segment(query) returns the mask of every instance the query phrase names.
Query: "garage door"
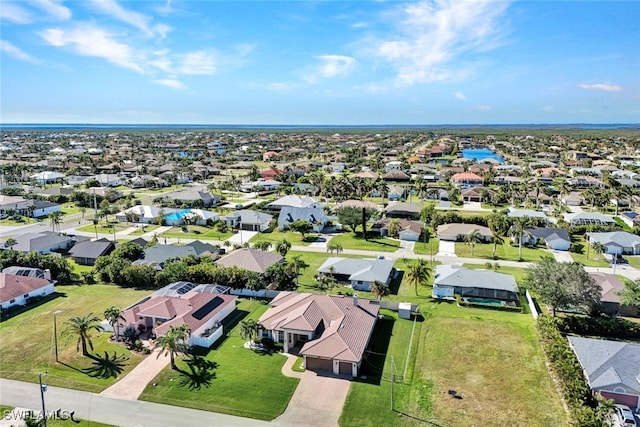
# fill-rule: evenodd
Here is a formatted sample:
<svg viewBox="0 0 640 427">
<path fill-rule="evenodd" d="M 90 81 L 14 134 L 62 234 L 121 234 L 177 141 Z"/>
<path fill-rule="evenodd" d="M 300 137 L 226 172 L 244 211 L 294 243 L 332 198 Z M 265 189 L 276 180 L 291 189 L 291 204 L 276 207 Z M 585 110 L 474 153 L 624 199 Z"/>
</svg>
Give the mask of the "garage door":
<svg viewBox="0 0 640 427">
<path fill-rule="evenodd" d="M 339 373 L 342 374 L 348 375 L 352 375 L 352 363 L 344 362 L 339 362 Z"/>
<path fill-rule="evenodd" d="M 305 365 L 306 369 L 314 371 L 326 371 L 333 372 L 333 361 L 330 359 L 326 359 L 314 358 L 306 357 L 306 361 Z"/>
</svg>

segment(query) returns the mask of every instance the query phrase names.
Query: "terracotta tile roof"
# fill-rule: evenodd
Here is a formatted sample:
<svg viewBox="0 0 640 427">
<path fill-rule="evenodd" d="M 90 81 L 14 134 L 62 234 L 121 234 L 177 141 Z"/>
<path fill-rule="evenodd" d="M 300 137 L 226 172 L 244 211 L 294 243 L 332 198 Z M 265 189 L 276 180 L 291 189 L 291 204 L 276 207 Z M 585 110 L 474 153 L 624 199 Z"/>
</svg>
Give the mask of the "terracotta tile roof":
<svg viewBox="0 0 640 427">
<path fill-rule="evenodd" d="M 321 324 L 325 329 L 318 338 L 308 342 L 302 347 L 300 354 L 306 356 L 332 358 L 347 361 L 356 362 L 360 361 L 365 350 L 374 327 L 379 309 L 379 305 L 369 300 L 338 296 L 290 292 L 281 292 L 271 303 L 272 307 L 260 317 L 259 323 L 268 330 L 293 330 L 316 331 Z"/>
<path fill-rule="evenodd" d="M 469 181 L 469 180 L 482 182 L 483 178 L 473 173 L 465 172 L 461 173 L 458 173 L 453 175 L 451 178 L 454 181 Z"/>
<path fill-rule="evenodd" d="M 50 281 L 40 278 L 23 276 L 4 273 L 0 273 L 0 301 L 4 302 L 26 294 L 49 285 Z"/>
<path fill-rule="evenodd" d="M 226 267 L 234 266 L 259 273 L 263 273 L 270 266 L 282 261 L 283 257 L 278 254 L 246 248 L 242 248 L 231 253 L 217 260 L 216 264 Z"/>
</svg>

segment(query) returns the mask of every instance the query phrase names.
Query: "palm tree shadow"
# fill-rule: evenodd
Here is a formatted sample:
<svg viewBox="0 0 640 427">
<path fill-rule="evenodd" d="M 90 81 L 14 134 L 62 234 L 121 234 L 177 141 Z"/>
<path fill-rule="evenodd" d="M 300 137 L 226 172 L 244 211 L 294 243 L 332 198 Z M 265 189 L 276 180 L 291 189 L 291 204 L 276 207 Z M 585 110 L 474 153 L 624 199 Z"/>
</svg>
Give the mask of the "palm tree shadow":
<svg viewBox="0 0 640 427">
<path fill-rule="evenodd" d="M 218 362 L 211 361 L 196 355 L 191 355 L 187 361 L 188 371 L 180 369 L 178 371 L 181 376 L 179 383 L 180 386 L 185 387 L 192 391 L 199 390 L 203 387 L 210 387 L 212 380 L 216 379 L 216 373 L 213 371 L 219 367 Z"/>
<path fill-rule="evenodd" d="M 93 359 L 92 366 L 81 371 L 90 376 L 100 378 L 115 378 L 123 372 L 126 362 L 129 358 L 123 355 L 118 355 L 115 351 L 111 357 L 105 350 L 104 352 L 104 357 L 95 355 L 90 355 L 91 359 Z"/>
</svg>

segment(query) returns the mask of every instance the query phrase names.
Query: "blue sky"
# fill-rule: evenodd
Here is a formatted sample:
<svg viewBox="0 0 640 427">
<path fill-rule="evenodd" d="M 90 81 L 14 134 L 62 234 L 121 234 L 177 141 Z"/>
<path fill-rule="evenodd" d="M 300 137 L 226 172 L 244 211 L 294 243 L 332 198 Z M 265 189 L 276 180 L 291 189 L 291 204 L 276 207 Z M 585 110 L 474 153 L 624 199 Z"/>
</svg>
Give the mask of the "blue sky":
<svg viewBox="0 0 640 427">
<path fill-rule="evenodd" d="M 73 0 L 0 0 L 0 123 L 146 123 L 239 124 L 336 124 L 340 125 L 401 124 L 640 123 L 640 1 L 375 1 L 341 1 Z"/>
</svg>

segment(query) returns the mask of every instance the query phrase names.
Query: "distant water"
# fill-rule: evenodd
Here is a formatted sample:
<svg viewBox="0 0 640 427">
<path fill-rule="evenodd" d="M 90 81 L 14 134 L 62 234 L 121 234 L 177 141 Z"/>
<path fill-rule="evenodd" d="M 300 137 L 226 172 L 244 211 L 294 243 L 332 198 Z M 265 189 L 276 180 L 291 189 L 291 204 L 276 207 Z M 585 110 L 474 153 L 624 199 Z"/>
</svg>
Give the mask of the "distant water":
<svg viewBox="0 0 640 427">
<path fill-rule="evenodd" d="M 477 162 L 478 161 L 489 158 L 499 161 L 500 163 L 504 163 L 505 159 L 495 153 L 491 150 L 486 148 L 478 148 L 474 149 L 462 149 L 462 157 L 467 159 L 471 159 Z"/>
<path fill-rule="evenodd" d="M 385 130 L 420 129 L 429 130 L 452 129 L 488 129 L 492 128 L 505 129 L 574 129 L 597 130 L 640 129 L 640 124 L 504 124 L 476 124 L 454 125 L 450 124 L 432 125 L 328 125 L 273 125 L 263 124 L 249 125 L 227 124 L 93 124 L 71 123 L 42 123 L 38 124 L 0 123 L 0 130 L 21 130 L 25 129 L 34 130 L 149 130 L 170 131 L 219 130 L 225 129 L 238 130 L 301 130 L 316 129 L 357 130 L 374 129 Z"/>
</svg>

